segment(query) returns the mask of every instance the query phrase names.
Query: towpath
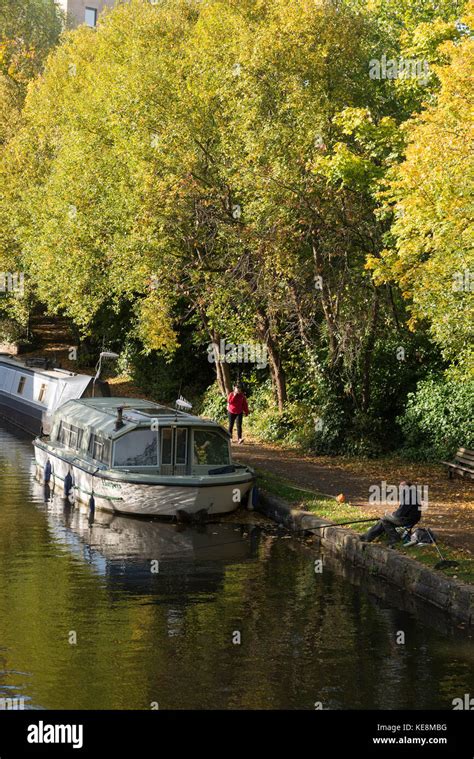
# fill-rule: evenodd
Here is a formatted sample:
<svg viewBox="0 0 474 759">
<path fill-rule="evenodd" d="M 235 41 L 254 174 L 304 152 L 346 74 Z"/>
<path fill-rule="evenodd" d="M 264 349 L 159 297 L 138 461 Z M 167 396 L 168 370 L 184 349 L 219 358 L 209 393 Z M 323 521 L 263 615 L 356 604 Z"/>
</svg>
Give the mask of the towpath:
<svg viewBox="0 0 474 759">
<path fill-rule="evenodd" d="M 389 485 L 398 485 L 401 480 L 409 480 L 422 486 L 428 486 L 428 509 L 423 516 L 423 524 L 431 527 L 445 543 L 464 550 L 474 556 L 474 482 L 457 478 L 449 480 L 444 466 L 407 463 L 395 458 L 375 460 L 348 459 L 340 457 L 325 457 L 303 454 L 299 451 L 274 445 L 251 441 L 245 442 L 242 446 L 233 445 L 234 456 L 239 460 L 256 468 L 278 475 L 303 488 L 334 496 L 343 493 L 349 502 L 373 514 L 378 511 L 382 514 L 391 507 L 368 504 L 370 486 L 379 485 L 384 481 Z"/>
</svg>

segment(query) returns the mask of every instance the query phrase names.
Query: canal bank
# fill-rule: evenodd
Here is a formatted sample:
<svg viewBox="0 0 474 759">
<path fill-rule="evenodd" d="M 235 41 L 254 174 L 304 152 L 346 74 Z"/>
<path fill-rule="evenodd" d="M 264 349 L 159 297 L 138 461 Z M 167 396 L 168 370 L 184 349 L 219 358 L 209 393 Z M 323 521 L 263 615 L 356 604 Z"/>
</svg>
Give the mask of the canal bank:
<svg viewBox="0 0 474 759">
<path fill-rule="evenodd" d="M 322 519 L 302 509 L 294 508 L 286 500 L 261 490 L 257 508 L 262 513 L 293 532 L 311 534 L 325 551 L 365 570 L 372 577 L 378 577 L 394 585 L 398 588 L 442 610 L 457 619 L 469 625 L 474 624 L 474 587 L 426 567 L 419 562 L 381 544 L 362 543 L 358 534 L 345 528 L 333 525 L 326 519 Z"/>
</svg>

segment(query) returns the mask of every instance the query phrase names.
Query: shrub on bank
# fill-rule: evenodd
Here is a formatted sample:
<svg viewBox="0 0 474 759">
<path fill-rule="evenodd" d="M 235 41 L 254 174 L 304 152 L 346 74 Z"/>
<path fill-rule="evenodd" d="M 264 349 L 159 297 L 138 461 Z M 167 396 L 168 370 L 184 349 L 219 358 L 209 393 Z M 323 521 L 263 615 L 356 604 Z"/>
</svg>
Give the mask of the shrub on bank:
<svg viewBox="0 0 474 759">
<path fill-rule="evenodd" d="M 451 458 L 460 444 L 474 449 L 474 380 L 461 382 L 440 374 L 419 382 L 414 393 L 409 393 L 405 411 L 392 423 L 371 414 L 357 411 L 351 415 L 338 398 L 329 392 L 313 400 L 289 400 L 280 413 L 274 399 L 270 380 L 260 383 L 250 383 L 247 390 L 251 414 L 245 421 L 244 431 L 261 440 L 295 446 L 320 455 L 333 455 L 338 454 L 374 458 L 397 449 L 409 460 L 427 461 Z M 226 400 L 220 393 L 216 382 L 205 391 L 198 412 L 226 425 Z"/>
<path fill-rule="evenodd" d="M 460 445 L 474 449 L 474 380 L 467 380 L 463 382 L 455 381 L 444 375 L 431 377 L 418 383 L 416 391 L 409 394 L 405 412 L 398 418 L 405 440 L 402 451 L 407 457 L 416 460 L 450 459 Z"/>
<path fill-rule="evenodd" d="M 222 424 L 226 423 L 227 412 L 226 408 L 227 404 L 226 398 L 222 395 L 216 382 L 214 382 L 205 391 L 197 408 L 197 413 L 202 416 L 209 418 L 218 423 Z"/>
</svg>

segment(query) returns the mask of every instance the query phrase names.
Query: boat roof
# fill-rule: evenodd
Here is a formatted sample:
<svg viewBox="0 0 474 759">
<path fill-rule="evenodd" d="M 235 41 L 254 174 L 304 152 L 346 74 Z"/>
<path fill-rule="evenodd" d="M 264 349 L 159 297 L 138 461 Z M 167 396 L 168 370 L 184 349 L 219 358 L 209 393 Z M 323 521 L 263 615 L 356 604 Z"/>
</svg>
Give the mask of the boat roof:
<svg viewBox="0 0 474 759">
<path fill-rule="evenodd" d="M 77 426 L 90 428 L 96 433 L 101 433 L 111 438 L 115 438 L 136 428 L 149 428 L 152 420 L 156 420 L 159 425 L 167 426 L 171 424 L 181 426 L 204 426 L 222 430 L 224 429 L 216 422 L 146 400 L 126 397 L 106 397 L 71 400 L 62 405 L 55 415 L 55 419 L 60 419 Z M 115 429 L 118 408 L 124 409 L 122 418 L 124 425 L 119 430 Z"/>
<path fill-rule="evenodd" d="M 8 368 L 28 374 L 41 375 L 48 379 L 52 379 L 59 381 L 74 382 L 79 378 L 89 382 L 94 378 L 89 375 L 84 375 L 58 368 L 45 369 L 34 365 L 28 365 L 25 361 L 12 357 L 9 354 L 0 354 L 0 366 L 5 366 Z"/>
</svg>

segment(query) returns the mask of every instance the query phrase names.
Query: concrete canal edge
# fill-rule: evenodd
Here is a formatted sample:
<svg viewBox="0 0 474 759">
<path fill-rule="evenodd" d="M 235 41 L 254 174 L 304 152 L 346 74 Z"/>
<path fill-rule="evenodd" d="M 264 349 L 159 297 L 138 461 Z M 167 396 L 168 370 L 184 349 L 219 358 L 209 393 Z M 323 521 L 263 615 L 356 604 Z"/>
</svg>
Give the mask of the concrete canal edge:
<svg viewBox="0 0 474 759">
<path fill-rule="evenodd" d="M 361 543 L 356 533 L 342 527 L 326 526 L 322 529 L 314 529 L 329 522 L 300 509 L 294 509 L 287 501 L 260 490 L 257 510 L 294 532 L 310 531 L 320 540 L 324 549 L 364 569 L 372 575 L 379 577 L 418 597 L 470 625 L 474 624 L 474 587 L 427 568 L 412 558 L 403 555 L 382 545 Z"/>
</svg>

